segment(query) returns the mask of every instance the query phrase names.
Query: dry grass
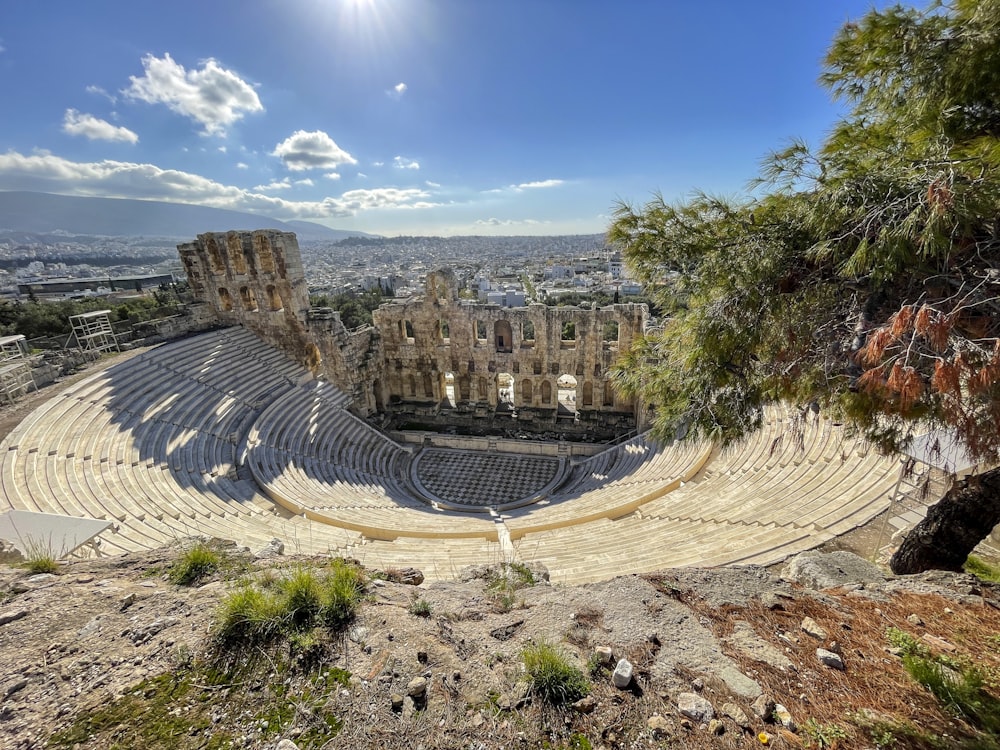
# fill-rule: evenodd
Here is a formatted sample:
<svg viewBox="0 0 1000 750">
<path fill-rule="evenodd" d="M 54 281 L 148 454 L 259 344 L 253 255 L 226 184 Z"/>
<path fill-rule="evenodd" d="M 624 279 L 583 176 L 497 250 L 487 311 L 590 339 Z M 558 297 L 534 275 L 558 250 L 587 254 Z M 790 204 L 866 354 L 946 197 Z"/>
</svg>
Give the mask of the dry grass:
<svg viewBox="0 0 1000 750">
<path fill-rule="evenodd" d="M 770 610 L 755 601 L 744 607 L 729 606 L 715 609 L 688 601 L 699 613 L 709 619 L 717 636 L 730 635 L 735 621 L 742 620 L 752 625 L 757 635 L 787 655 L 799 670 L 793 674 L 754 660 L 731 648 L 725 652 L 779 702 L 786 706 L 801 727 L 808 718 L 821 725 L 836 724 L 846 729 L 851 737 L 836 744 L 840 750 L 872 747 L 872 742 L 850 717 L 862 708 L 894 723 L 909 724 L 935 736 L 949 735 L 957 740 L 975 737 L 974 729 L 946 713 L 933 696 L 908 675 L 900 658 L 889 653 L 885 630 L 893 626 L 921 640 L 936 654 L 943 650 L 923 639 L 926 634 L 954 645 L 948 657 L 976 665 L 987 674 L 987 682 L 997 695 L 1000 661 L 995 634 L 1000 632 L 1000 612 L 988 605 L 963 605 L 939 596 L 901 593 L 884 602 L 832 594 L 833 608 L 805 595 L 785 603 L 785 610 Z M 848 669 L 843 672 L 821 666 L 814 653 L 817 647 L 827 647 L 832 640 L 838 642 Z M 805 616 L 813 617 L 830 635 L 823 643 L 801 632 L 800 625 Z M 783 632 L 793 633 L 797 640 L 791 646 L 777 637 Z M 925 623 L 916 627 L 906 619 L 915 614 Z"/>
</svg>

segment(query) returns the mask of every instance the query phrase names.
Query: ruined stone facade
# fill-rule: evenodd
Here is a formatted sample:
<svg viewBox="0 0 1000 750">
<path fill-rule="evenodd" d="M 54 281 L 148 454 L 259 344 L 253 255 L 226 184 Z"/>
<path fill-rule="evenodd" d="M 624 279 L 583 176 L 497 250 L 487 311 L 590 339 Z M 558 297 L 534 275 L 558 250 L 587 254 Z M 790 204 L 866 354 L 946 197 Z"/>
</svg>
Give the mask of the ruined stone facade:
<svg viewBox="0 0 1000 750">
<path fill-rule="evenodd" d="M 385 368 L 375 397 L 380 408 L 406 408 L 404 404 L 449 404 L 456 413 L 490 414 L 501 408 L 522 423 L 549 422 L 568 416 L 585 428 L 620 421 L 622 415 L 633 416 L 633 405 L 616 394 L 607 375 L 618 354 L 642 331 L 648 315 L 645 305 L 621 304 L 598 309 L 585 309 L 534 304 L 521 308 L 508 308 L 459 299 L 456 281 L 449 271 L 428 274 L 424 297 L 386 303 L 374 312 L 374 323 L 380 335 Z"/>
<path fill-rule="evenodd" d="M 595 310 L 534 304 L 521 308 L 508 308 L 459 299 L 457 282 L 449 270 L 428 274 L 424 296 L 384 303 L 374 314 L 374 325 L 348 332 L 335 311 L 309 308 L 307 288 L 295 234 L 266 230 L 208 234 L 178 248 L 195 297 L 211 307 L 220 322 L 243 325 L 352 395 L 355 410 L 362 415 L 378 413 L 437 424 L 470 424 L 485 417 L 509 420 L 520 428 L 574 433 L 620 431 L 635 425 L 635 406 L 615 393 L 607 374 L 617 357 L 644 328 L 648 315 L 645 305 L 617 304 Z"/>
</svg>

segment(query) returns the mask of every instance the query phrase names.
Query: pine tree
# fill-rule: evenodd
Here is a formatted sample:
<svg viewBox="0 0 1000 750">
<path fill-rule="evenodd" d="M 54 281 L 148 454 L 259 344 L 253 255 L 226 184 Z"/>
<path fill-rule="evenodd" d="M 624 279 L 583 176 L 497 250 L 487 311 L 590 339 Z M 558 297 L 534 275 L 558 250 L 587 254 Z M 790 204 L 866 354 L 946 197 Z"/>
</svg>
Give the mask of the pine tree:
<svg viewBox="0 0 1000 750">
<path fill-rule="evenodd" d="M 764 405 L 779 400 L 820 408 L 852 425 L 885 450 L 904 447 L 913 434 L 941 427 L 954 433 L 983 467 L 1000 462 L 1000 36 L 1000 0 L 957 0 L 921 11 L 899 7 L 873 12 L 839 30 L 827 55 L 821 82 L 849 105 L 848 112 L 817 150 L 797 141 L 766 157 L 752 193 L 737 201 L 700 195 L 674 206 L 657 196 L 642 208 L 620 204 L 608 233 L 634 272 L 648 285 L 659 289 L 658 302 L 670 313 L 660 333 L 639 341 L 614 372 L 621 390 L 657 406 L 653 429 L 664 438 L 687 435 L 734 441 L 759 427 Z M 957 498 L 977 496 L 975 511 L 937 513 L 936 537 L 926 526 L 913 532 L 892 561 L 896 572 L 961 565 L 966 553 L 1000 521 L 1000 469 L 965 482 L 941 502 L 945 508 Z"/>
</svg>

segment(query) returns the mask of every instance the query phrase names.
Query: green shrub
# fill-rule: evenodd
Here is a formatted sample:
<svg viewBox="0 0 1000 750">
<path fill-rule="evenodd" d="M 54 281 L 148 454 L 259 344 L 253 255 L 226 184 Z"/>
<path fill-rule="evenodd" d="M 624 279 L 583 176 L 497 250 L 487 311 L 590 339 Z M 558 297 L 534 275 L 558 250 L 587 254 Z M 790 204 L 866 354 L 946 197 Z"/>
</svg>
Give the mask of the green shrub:
<svg viewBox="0 0 1000 750">
<path fill-rule="evenodd" d="M 886 638 L 892 647 L 899 649 L 904 657 L 913 656 L 928 657 L 930 653 L 929 649 L 921 643 L 911 634 L 898 628 L 890 627 L 886 631 Z"/>
<path fill-rule="evenodd" d="M 362 569 L 336 559 L 321 576 L 310 570 L 299 568 L 286 578 L 267 577 L 255 582 L 250 582 L 224 599 L 217 617 L 216 639 L 219 645 L 228 648 L 263 644 L 283 636 L 308 631 L 322 624 L 331 629 L 339 629 L 353 618 L 365 586 L 365 578 Z"/>
<path fill-rule="evenodd" d="M 40 539 L 28 538 L 23 540 L 24 552 L 24 561 L 21 565 L 33 574 L 54 573 L 58 572 L 59 568 L 58 555 L 54 550 L 50 540 L 48 544 Z"/>
<path fill-rule="evenodd" d="M 432 613 L 432 606 L 425 598 L 413 598 L 409 607 L 409 612 L 413 615 L 425 618 L 429 618 Z"/>
<path fill-rule="evenodd" d="M 334 559 L 323 585 L 321 619 L 328 628 L 335 629 L 342 627 L 354 617 L 356 611 L 366 584 L 366 579 L 362 569 L 341 559 Z"/>
<path fill-rule="evenodd" d="M 255 645 L 265 643 L 275 638 L 284 628 L 284 609 L 276 596 L 253 586 L 240 589 L 228 595 L 222 602 L 218 618 L 217 640 L 222 646 Z"/>
<path fill-rule="evenodd" d="M 981 673 L 974 666 L 956 670 L 933 659 L 920 656 L 907 656 L 903 658 L 904 667 L 913 679 L 930 691 L 947 710 L 976 727 L 994 735 L 1000 732 L 1000 702 L 985 690 Z"/>
<path fill-rule="evenodd" d="M 308 628 L 312 626 L 322 608 L 323 588 L 321 583 L 312 572 L 303 568 L 299 568 L 292 575 L 281 583 L 280 588 L 283 595 L 283 608 L 290 627 L 297 628 Z"/>
<path fill-rule="evenodd" d="M 573 702 L 589 694 L 590 684 L 581 670 L 572 665 L 564 654 L 550 644 L 543 642 L 530 644 L 523 649 L 521 656 L 530 679 L 533 692 L 547 702 L 558 705 Z"/>
<path fill-rule="evenodd" d="M 168 580 L 172 583 L 179 585 L 191 585 L 210 575 L 219 568 L 222 561 L 220 555 L 214 550 L 204 543 L 198 543 L 183 553 L 168 571 Z"/>
<path fill-rule="evenodd" d="M 996 583 L 1000 583 L 1000 567 L 991 564 L 974 555 L 969 555 L 963 567 L 966 572 L 976 576 L 982 580 Z"/>
</svg>

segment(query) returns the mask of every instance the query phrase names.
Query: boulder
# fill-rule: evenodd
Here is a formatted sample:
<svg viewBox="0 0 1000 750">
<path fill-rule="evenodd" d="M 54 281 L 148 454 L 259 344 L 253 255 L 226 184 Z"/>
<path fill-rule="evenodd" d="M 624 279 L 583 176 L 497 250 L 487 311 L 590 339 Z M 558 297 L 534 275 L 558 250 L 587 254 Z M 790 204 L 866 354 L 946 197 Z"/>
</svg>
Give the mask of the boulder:
<svg viewBox="0 0 1000 750">
<path fill-rule="evenodd" d="M 253 556 L 257 559 L 267 559 L 283 555 L 284 551 L 284 545 L 281 540 L 274 538 L 264 547 L 256 552 Z"/>
<path fill-rule="evenodd" d="M 750 726 L 750 720 L 746 713 L 737 705 L 730 702 L 728 702 L 722 705 L 721 710 L 722 715 L 726 716 L 736 723 L 740 728 L 745 729 Z"/>
<path fill-rule="evenodd" d="M 714 718 L 715 713 L 713 707 L 709 701 L 696 693 L 689 693 L 685 692 L 678 695 L 678 700 L 677 704 L 679 712 L 684 716 L 698 723 L 706 723 Z"/>
<path fill-rule="evenodd" d="M 786 580 L 793 581 L 812 589 L 822 589 L 856 583 L 880 583 L 885 581 L 885 577 L 876 565 L 852 553 L 845 551 L 826 553 L 812 551 L 796 555 L 784 568 L 781 574 Z"/>
<path fill-rule="evenodd" d="M 810 636 L 818 640 L 823 641 L 827 639 L 828 635 L 827 631 L 812 618 L 807 616 L 801 621 L 801 630 Z"/>
<path fill-rule="evenodd" d="M 620 689 L 626 689 L 631 684 L 633 676 L 633 666 L 627 659 L 621 659 L 617 664 L 612 675 L 613 684 Z"/>
<path fill-rule="evenodd" d="M 816 655 L 819 662 L 825 666 L 843 671 L 846 669 L 845 663 L 840 655 L 829 650 L 821 648 L 817 648 Z"/>
</svg>

